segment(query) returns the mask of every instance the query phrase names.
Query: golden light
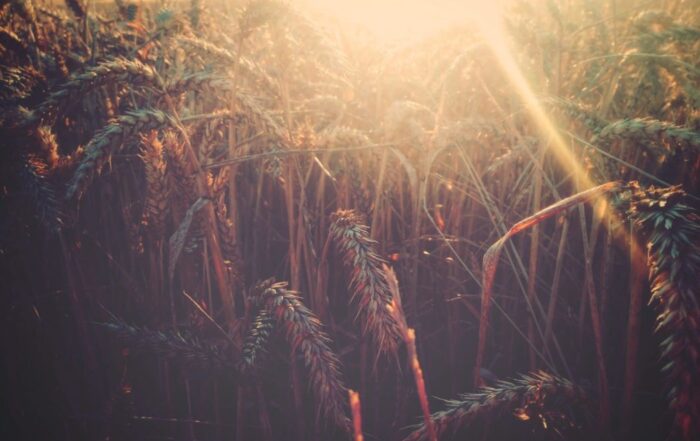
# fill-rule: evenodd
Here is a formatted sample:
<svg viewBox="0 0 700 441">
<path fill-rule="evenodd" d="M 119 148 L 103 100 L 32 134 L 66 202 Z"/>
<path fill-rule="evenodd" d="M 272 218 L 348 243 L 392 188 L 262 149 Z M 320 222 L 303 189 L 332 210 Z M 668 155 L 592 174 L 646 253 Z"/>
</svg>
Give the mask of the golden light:
<svg viewBox="0 0 700 441">
<path fill-rule="evenodd" d="M 572 153 L 568 145 L 551 119 L 547 114 L 541 102 L 531 88 L 516 61 L 505 30 L 503 20 L 497 6 L 483 8 L 483 17 L 475 22 L 488 45 L 489 45 L 501 68 L 530 114 L 542 135 L 549 141 L 550 149 L 565 170 L 570 171 L 575 178 L 577 189 L 581 191 L 594 186 L 584 168 L 581 160 Z"/>
<path fill-rule="evenodd" d="M 301 4 L 306 4 L 310 8 L 341 23 L 365 30 L 380 43 L 401 46 L 421 40 L 448 28 L 467 24 L 485 15 L 488 9 L 492 9 L 493 2 L 469 0 L 465 1 L 455 0 L 412 1 L 390 0 L 306 0 Z"/>
<path fill-rule="evenodd" d="M 541 134 L 549 141 L 551 150 L 564 169 L 574 173 L 579 191 L 593 186 L 580 160 L 572 154 L 567 144 L 546 112 L 522 73 L 514 57 L 503 22 L 501 13 L 508 0 L 452 0 L 412 1 L 390 0 L 305 0 L 306 5 L 319 13 L 330 17 L 338 23 L 365 29 L 382 44 L 393 45 L 409 44 L 436 34 L 452 26 L 475 26 L 491 49 L 497 61 L 530 113 Z"/>
</svg>

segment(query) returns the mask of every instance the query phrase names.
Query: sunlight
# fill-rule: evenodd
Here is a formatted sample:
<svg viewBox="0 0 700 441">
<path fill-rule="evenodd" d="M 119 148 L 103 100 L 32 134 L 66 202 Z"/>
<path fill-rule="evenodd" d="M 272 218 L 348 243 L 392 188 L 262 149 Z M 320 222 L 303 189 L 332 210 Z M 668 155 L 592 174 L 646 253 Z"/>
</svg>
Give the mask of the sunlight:
<svg viewBox="0 0 700 441">
<path fill-rule="evenodd" d="M 551 150 L 564 169 L 570 171 L 574 177 L 577 184 L 577 190 L 582 191 L 594 186 L 583 167 L 580 160 L 574 156 L 555 125 L 546 113 L 542 105 L 525 78 L 512 53 L 502 19 L 496 6 L 489 8 L 483 8 L 482 19 L 475 21 L 478 27 L 506 75 L 523 102 L 527 106 L 530 113 L 542 134 L 550 141 Z"/>
<path fill-rule="evenodd" d="M 463 25 L 473 20 L 477 21 L 493 8 L 494 2 L 449 0 L 419 1 L 383 0 L 304 0 L 311 8 L 342 23 L 351 25 L 370 32 L 372 36 L 384 44 L 401 45 L 417 42 L 452 26 Z"/>
<path fill-rule="evenodd" d="M 515 60 L 507 35 L 503 25 L 502 17 L 497 8 L 483 8 L 484 16 L 477 23 L 482 34 L 498 61 L 502 69 L 525 105 L 538 128 L 544 137 L 549 140 L 549 148 L 563 169 L 568 171 L 573 177 L 576 192 L 581 192 L 589 189 L 598 184 L 592 181 L 581 160 L 570 149 L 568 144 L 553 121 L 547 114 L 540 99 L 536 96 Z M 614 218 L 611 220 L 619 220 L 613 211 L 600 208 L 593 211 L 593 216 L 600 220 L 607 215 Z M 633 243 L 634 253 L 642 253 Z M 625 237 L 625 231 L 618 233 Z"/>
<path fill-rule="evenodd" d="M 579 191 L 592 187 L 594 183 L 590 181 L 580 162 L 570 151 L 566 142 L 548 116 L 514 59 L 503 24 L 501 14 L 505 1 L 453 0 L 418 1 L 383 0 L 306 0 L 307 4 L 321 13 L 332 17 L 339 22 L 364 28 L 384 44 L 394 44 L 399 45 L 412 43 L 430 36 L 451 26 L 475 24 L 492 50 L 502 69 L 513 84 L 515 91 L 527 106 L 540 131 L 551 141 L 552 150 L 564 169 L 570 170 L 576 178 Z"/>
</svg>

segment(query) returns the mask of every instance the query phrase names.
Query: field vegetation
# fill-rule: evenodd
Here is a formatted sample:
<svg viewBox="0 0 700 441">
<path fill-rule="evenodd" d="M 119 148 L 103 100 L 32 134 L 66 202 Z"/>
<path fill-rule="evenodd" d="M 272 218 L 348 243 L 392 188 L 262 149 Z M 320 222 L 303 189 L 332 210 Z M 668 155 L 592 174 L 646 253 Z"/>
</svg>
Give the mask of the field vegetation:
<svg viewBox="0 0 700 441">
<path fill-rule="evenodd" d="M 36 440 L 511 440 L 699 440 L 700 431 L 700 4 L 696 1 L 567 0 L 467 2 L 475 18 L 410 44 L 392 46 L 295 3 L 274 0 L 161 2 L 67 0 L 59 4 L 28 0 L 2 0 L 0 8 L 0 221 L 2 438 Z"/>
</svg>

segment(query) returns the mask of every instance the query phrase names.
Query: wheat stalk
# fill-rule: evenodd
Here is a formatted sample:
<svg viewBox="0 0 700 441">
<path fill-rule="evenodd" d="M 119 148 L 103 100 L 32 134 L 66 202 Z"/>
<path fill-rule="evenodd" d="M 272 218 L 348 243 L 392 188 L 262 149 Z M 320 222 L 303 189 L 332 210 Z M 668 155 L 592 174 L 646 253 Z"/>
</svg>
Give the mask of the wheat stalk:
<svg viewBox="0 0 700 441">
<path fill-rule="evenodd" d="M 201 0 L 191 0 L 190 3 L 189 15 L 190 21 L 191 26 L 195 29 L 199 28 L 202 10 Z"/>
<path fill-rule="evenodd" d="M 361 405 L 360 400 L 359 393 L 352 390 L 348 390 L 349 402 L 352 414 L 353 432 L 353 441 L 364 441 L 364 437 L 362 431 Z"/>
<path fill-rule="evenodd" d="M 415 330 L 408 326 L 403 308 L 397 279 L 394 272 L 387 266 L 383 264 L 383 269 L 392 297 L 392 304 L 387 308 L 394 318 L 401 332 L 407 351 L 408 363 L 414 374 L 414 379 L 424 419 L 425 430 L 429 441 L 437 441 L 437 434 L 434 427 L 430 412 L 423 371 L 418 356 L 417 352 Z"/>
</svg>

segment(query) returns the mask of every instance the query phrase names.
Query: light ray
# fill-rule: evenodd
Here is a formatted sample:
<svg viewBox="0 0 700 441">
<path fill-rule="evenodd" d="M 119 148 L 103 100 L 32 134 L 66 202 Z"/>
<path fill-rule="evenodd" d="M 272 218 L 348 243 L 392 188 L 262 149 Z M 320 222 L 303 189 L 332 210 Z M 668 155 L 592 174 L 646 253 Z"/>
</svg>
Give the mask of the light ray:
<svg viewBox="0 0 700 441">
<path fill-rule="evenodd" d="M 513 56 L 498 6 L 494 4 L 491 8 L 483 8 L 483 16 L 476 22 L 487 44 L 491 49 L 502 70 L 514 87 L 515 91 L 527 107 L 535 123 L 540 131 L 550 142 L 550 149 L 563 168 L 573 173 L 575 177 L 576 191 L 582 191 L 590 188 L 595 185 L 591 180 L 582 165 L 580 160 L 573 154 L 557 128 L 545 111 L 540 101 L 533 91 Z"/>
</svg>

